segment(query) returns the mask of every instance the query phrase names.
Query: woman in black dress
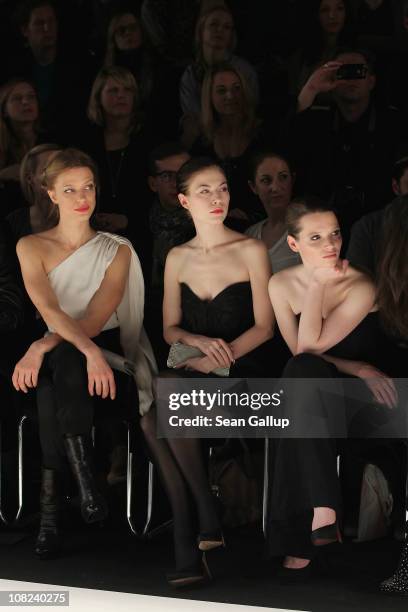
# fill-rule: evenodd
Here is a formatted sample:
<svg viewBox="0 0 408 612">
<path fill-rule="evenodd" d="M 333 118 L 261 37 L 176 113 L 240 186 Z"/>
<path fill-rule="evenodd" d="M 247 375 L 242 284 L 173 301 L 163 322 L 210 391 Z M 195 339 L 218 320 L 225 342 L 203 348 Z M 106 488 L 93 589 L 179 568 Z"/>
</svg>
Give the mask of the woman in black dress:
<svg viewBox="0 0 408 612">
<path fill-rule="evenodd" d="M 293 355 L 283 372 L 283 378 L 298 379 L 333 379 L 334 391 L 342 390 L 340 377 L 351 376 L 364 381 L 358 389 L 363 401 L 357 403 L 331 394 L 329 402 L 317 389 L 309 396 L 310 387 L 300 386 L 296 379 L 289 385 L 285 405 L 294 427 L 305 414 L 307 424 L 318 425 L 322 437 L 302 437 L 303 429 L 296 439 L 282 438 L 273 442 L 274 461 L 270 487 L 268 536 L 270 555 L 285 556 L 283 565 L 292 576 L 309 565 L 318 547 L 339 540 L 339 517 L 341 505 L 336 465 L 337 449 L 336 437 L 343 436 L 346 428 L 353 437 L 358 437 L 375 425 L 376 409 L 372 404 L 376 402 L 385 419 L 397 402 L 397 393 L 392 379 L 385 374 L 387 353 L 386 341 L 377 324 L 374 286 L 370 279 L 339 259 L 342 240 L 336 216 L 325 204 L 314 198 L 298 198 L 288 206 L 288 245 L 301 256 L 303 264 L 282 271 L 272 277 L 269 284 L 269 291 L 280 331 Z M 343 428 L 341 432 L 337 428 L 334 436 L 329 433 L 333 423 Z"/>
<path fill-rule="evenodd" d="M 180 205 L 192 216 L 197 235 L 188 242 L 171 250 L 167 258 L 165 271 L 163 315 L 165 340 L 170 344 L 178 342 L 200 349 L 204 356 L 189 359 L 183 364 L 184 368 L 193 371 L 194 376 L 209 375 L 214 369 L 230 367 L 230 376 L 251 375 L 261 360 L 255 357 L 256 349 L 261 350 L 261 345 L 271 338 L 273 327 L 273 314 L 267 291 L 267 285 L 270 275 L 270 266 L 266 249 L 262 242 L 244 236 L 225 227 L 224 222 L 228 212 L 229 194 L 225 174 L 213 160 L 198 158 L 186 162 L 178 172 L 177 179 Z M 207 575 L 202 565 L 201 552 L 222 545 L 223 541 L 201 453 L 200 441 L 196 439 L 157 439 L 154 419 L 151 414 L 142 418 L 142 427 L 165 484 L 173 510 L 176 572 L 167 578 L 174 587 L 204 581 Z M 197 546 L 197 536 L 192 506 L 198 515 L 199 541 Z"/>
</svg>

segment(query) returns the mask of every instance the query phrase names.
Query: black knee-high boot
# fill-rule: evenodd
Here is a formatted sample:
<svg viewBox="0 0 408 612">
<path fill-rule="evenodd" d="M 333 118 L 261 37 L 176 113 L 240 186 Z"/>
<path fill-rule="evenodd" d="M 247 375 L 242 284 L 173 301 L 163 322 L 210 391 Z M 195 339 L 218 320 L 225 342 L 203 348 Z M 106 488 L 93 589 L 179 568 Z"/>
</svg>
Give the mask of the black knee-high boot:
<svg viewBox="0 0 408 612">
<path fill-rule="evenodd" d="M 59 552 L 61 548 L 61 540 L 59 530 L 60 509 L 59 474 L 56 470 L 43 468 L 42 473 L 42 481 L 40 499 L 40 509 L 41 513 L 40 524 L 40 530 L 36 541 L 35 550 L 35 554 L 41 559 L 50 559 L 55 557 Z"/>
<path fill-rule="evenodd" d="M 79 487 L 80 500 L 82 517 L 88 523 L 96 522 L 105 519 L 108 513 L 108 508 L 106 502 L 98 490 L 95 481 L 91 464 L 91 456 L 86 437 L 82 435 L 66 435 L 64 441 L 67 457 L 73 473 Z"/>
</svg>

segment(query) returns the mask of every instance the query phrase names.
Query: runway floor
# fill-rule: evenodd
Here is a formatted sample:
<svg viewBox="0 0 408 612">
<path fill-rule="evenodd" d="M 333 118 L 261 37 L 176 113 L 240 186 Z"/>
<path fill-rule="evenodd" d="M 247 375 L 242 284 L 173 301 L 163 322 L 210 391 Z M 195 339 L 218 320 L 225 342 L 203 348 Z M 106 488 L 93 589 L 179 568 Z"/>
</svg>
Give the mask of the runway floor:
<svg viewBox="0 0 408 612">
<path fill-rule="evenodd" d="M 277 567 L 263 556 L 263 541 L 259 526 L 227 533 L 227 547 L 207 554 L 214 580 L 204 587 L 180 591 L 172 590 L 165 581 L 165 572 L 173 567 L 171 537 L 169 532 L 151 541 L 142 541 L 130 535 L 128 530 L 94 526 L 76 526 L 67 533 L 64 541 L 65 555 L 53 561 L 38 561 L 33 555 L 34 531 L 32 526 L 22 531 L 0 533 L 0 591 L 9 588 L 7 581 L 23 581 L 10 589 L 26 590 L 31 587 L 38 589 L 40 584 L 58 585 L 71 591 L 71 610 L 163 610 L 188 610 L 192 612 L 251 610 L 260 606 L 270 610 L 301 610 L 317 612 L 360 612 L 407 611 L 408 599 L 404 597 L 388 597 L 379 593 L 377 588 L 380 581 L 392 573 L 397 561 L 401 545 L 390 539 L 357 545 L 349 542 L 333 547 L 327 555 L 327 564 L 317 575 L 300 584 L 289 585 L 276 576 Z"/>
</svg>

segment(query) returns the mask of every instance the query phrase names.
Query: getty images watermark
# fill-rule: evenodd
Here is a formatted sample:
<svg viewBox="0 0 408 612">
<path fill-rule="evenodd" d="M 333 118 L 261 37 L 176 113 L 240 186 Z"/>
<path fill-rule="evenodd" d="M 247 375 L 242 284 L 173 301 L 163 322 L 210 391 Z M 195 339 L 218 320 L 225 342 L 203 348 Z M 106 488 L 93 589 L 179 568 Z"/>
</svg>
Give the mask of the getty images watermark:
<svg viewBox="0 0 408 612">
<path fill-rule="evenodd" d="M 203 389 L 191 389 L 191 392 L 170 392 L 168 406 L 170 411 L 178 411 L 183 408 L 200 408 L 208 412 L 217 411 L 222 413 L 211 416 L 198 414 L 191 417 L 176 415 L 169 415 L 168 422 L 171 427 L 225 427 L 229 428 L 256 427 L 276 427 L 284 429 L 289 426 L 289 418 L 274 417 L 271 413 L 261 417 L 257 414 L 250 414 L 244 417 L 236 417 L 226 416 L 222 409 L 241 408 L 258 411 L 264 408 L 277 407 L 281 406 L 281 392 L 270 393 L 225 391 L 218 389 L 214 392 L 210 392 Z"/>
<path fill-rule="evenodd" d="M 407 415 L 408 379 L 395 380 L 398 397 L 397 405 L 391 409 L 375 401 L 368 386 L 359 379 L 248 379 L 175 377 L 158 379 L 156 390 L 157 420 L 157 436 L 166 438 L 189 437 L 220 438 L 237 437 L 260 438 L 270 437 L 303 438 L 335 438 L 358 437 L 399 438 L 408 436 Z"/>
</svg>

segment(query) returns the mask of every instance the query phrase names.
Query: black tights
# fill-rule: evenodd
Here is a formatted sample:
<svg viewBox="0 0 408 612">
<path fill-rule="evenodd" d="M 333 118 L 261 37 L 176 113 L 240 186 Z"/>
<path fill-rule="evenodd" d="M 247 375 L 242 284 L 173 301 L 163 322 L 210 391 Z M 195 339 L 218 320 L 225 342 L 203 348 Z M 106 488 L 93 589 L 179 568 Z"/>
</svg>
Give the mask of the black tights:
<svg viewBox="0 0 408 612">
<path fill-rule="evenodd" d="M 141 420 L 141 426 L 161 477 L 171 504 L 174 526 L 174 538 L 176 566 L 179 570 L 196 563 L 200 557 L 200 553 L 197 543 L 197 519 L 199 532 L 212 532 L 219 528 L 219 523 L 205 468 L 200 440 L 196 439 L 157 439 L 156 434 L 156 418 L 155 409 L 153 408 Z M 194 507 L 198 513 L 196 518 Z"/>
</svg>

